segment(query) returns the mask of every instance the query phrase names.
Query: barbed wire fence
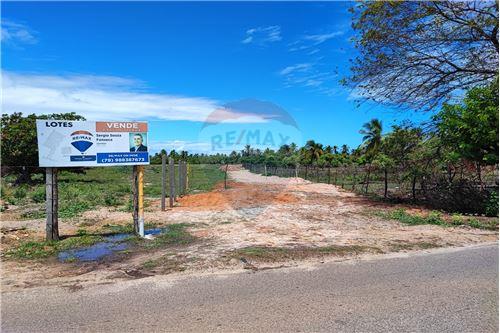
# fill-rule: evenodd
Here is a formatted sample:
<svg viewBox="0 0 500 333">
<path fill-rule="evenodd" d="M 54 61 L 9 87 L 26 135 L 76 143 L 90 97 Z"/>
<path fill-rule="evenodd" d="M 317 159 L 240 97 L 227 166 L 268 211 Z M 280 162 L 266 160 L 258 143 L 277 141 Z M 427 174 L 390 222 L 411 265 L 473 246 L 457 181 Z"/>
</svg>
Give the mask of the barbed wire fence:
<svg viewBox="0 0 500 333">
<path fill-rule="evenodd" d="M 413 172 L 401 167 L 383 169 L 372 165 L 346 165 L 338 167 L 322 167 L 311 165 L 281 166 L 261 164 L 252 164 L 246 163 L 242 166 L 251 172 L 267 176 L 292 177 L 299 177 L 313 182 L 330 184 L 338 186 L 346 190 L 394 202 L 407 202 L 423 204 L 439 209 L 468 213 L 479 213 L 485 211 L 485 205 L 492 193 L 498 193 L 499 184 L 498 179 L 498 165 L 484 167 L 480 177 L 474 168 L 464 165 L 458 168 L 423 173 Z"/>
</svg>

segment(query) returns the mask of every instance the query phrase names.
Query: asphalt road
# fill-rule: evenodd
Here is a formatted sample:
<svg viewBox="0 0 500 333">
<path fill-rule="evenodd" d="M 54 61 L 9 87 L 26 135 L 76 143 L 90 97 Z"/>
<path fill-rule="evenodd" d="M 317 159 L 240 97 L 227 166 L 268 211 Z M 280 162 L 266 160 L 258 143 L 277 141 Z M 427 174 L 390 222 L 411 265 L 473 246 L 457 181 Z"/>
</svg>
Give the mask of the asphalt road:
<svg viewBox="0 0 500 333">
<path fill-rule="evenodd" d="M 215 331 L 314 332 L 498 332 L 498 245 L 486 246 L 389 259 L 324 264 L 312 269 L 300 268 L 241 273 L 218 276 L 188 277 L 173 281 L 168 277 L 155 277 L 103 286 L 91 287 L 73 293 L 63 289 L 37 289 L 2 294 L 2 332 L 56 332 L 85 331 L 96 332 L 165 331 L 186 332 L 190 331 L 205 332 Z"/>
</svg>

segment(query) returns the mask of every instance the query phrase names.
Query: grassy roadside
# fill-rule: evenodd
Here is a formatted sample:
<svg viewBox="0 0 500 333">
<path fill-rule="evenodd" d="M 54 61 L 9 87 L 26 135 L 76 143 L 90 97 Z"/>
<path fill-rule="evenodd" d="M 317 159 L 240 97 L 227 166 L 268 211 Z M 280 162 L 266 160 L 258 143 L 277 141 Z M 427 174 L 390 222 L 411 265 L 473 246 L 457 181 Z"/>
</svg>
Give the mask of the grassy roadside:
<svg viewBox="0 0 500 333">
<path fill-rule="evenodd" d="M 457 226 L 469 226 L 469 227 L 487 230 L 498 230 L 498 218 L 491 218 L 481 219 L 470 216 L 465 216 L 456 214 L 448 216 L 436 211 L 432 211 L 426 215 L 420 215 L 408 213 L 405 209 L 399 208 L 387 212 L 383 211 L 375 211 L 373 215 L 386 219 L 396 220 L 404 224 L 411 225 L 435 225 L 444 227 Z"/>
<path fill-rule="evenodd" d="M 120 242 L 129 243 L 130 247 L 126 252 L 131 253 L 147 250 L 189 245 L 198 240 L 186 230 L 190 225 L 181 223 L 168 225 L 166 231 L 151 240 L 140 238 L 133 234 L 133 226 L 107 225 L 97 232 L 88 235 L 84 230 L 80 230 L 77 235 L 67 237 L 59 241 L 30 241 L 22 242 L 17 245 L 10 248 L 5 252 L 4 258 L 17 260 L 30 259 L 43 259 L 57 256 L 59 252 L 73 249 L 89 247 L 99 242 L 105 241 L 105 237 L 110 235 L 127 233 L 131 235 Z M 146 228 L 156 227 L 153 225 L 146 225 Z"/>
<path fill-rule="evenodd" d="M 62 169 L 59 174 L 59 218 L 71 218 L 77 216 L 83 212 L 100 207 L 114 207 L 128 211 L 131 206 L 131 181 L 132 167 L 123 166 L 121 167 L 105 167 L 89 168 L 83 173 L 73 173 Z M 2 178 L 2 212 L 10 205 L 23 206 L 19 209 L 20 219 L 36 219 L 45 217 L 45 187 L 43 183 L 43 175 L 37 174 L 32 177 L 32 184 L 23 184 L 19 186 L 14 186 L 15 175 L 10 175 Z M 215 165 L 191 165 L 189 177 L 189 192 L 210 191 L 217 182 L 224 180 L 224 173 Z M 151 165 L 145 167 L 145 184 L 144 193 L 147 198 L 159 198 L 161 194 L 161 165 Z"/>
<path fill-rule="evenodd" d="M 313 257 L 330 256 L 339 256 L 356 255 L 364 253 L 384 253 L 378 248 L 369 246 L 353 245 L 340 246 L 331 245 L 333 246 L 313 247 L 271 247 L 259 246 L 247 247 L 231 251 L 227 256 L 231 258 L 242 259 L 248 259 L 260 262 L 278 262 L 290 260 L 299 260 Z"/>
</svg>

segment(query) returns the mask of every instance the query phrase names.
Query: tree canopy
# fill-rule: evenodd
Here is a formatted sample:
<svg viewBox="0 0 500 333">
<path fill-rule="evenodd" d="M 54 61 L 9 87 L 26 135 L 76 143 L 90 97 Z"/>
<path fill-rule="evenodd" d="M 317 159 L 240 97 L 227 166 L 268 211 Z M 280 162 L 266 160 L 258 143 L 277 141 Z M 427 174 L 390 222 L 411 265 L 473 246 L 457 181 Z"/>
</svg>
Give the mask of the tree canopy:
<svg viewBox="0 0 500 333">
<path fill-rule="evenodd" d="M 457 92 L 493 81 L 498 72 L 498 5 L 496 1 L 364 1 L 353 7 L 353 28 L 356 33 L 354 39 L 359 55 L 352 61 L 351 76 L 345 80 L 362 98 L 395 106 L 427 110 L 435 107 L 449 100 Z"/>
<path fill-rule="evenodd" d="M 85 120 L 85 118 L 73 112 L 67 113 L 44 115 L 38 116 L 34 114 L 23 116 L 22 113 L 3 114 L 1 121 L 1 136 L 2 140 L 1 145 L 1 151 L 2 165 L 7 166 L 26 166 L 33 167 L 38 166 L 38 152 L 36 128 L 36 119 L 81 120 Z"/>
<path fill-rule="evenodd" d="M 498 113 L 499 98 L 498 91 L 498 80 L 486 87 L 476 87 L 467 92 L 463 102 L 458 104 L 445 104 L 440 112 L 433 118 L 436 124 L 440 138 L 445 145 L 449 147 L 458 155 L 482 165 L 490 165 L 498 163 L 499 138 L 498 127 L 499 116 Z"/>
</svg>

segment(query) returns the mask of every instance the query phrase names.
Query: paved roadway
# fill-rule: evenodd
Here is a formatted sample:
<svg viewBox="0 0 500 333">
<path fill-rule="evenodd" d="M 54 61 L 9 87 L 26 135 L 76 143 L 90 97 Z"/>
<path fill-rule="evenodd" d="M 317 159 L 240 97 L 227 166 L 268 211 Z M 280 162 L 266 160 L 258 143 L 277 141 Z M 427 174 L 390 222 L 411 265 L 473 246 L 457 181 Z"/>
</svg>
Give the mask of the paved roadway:
<svg viewBox="0 0 500 333">
<path fill-rule="evenodd" d="M 457 250 L 448 250 L 406 257 L 323 264 L 316 268 L 297 268 L 249 272 L 219 276 L 186 277 L 173 282 L 171 277 L 155 277 L 103 286 L 91 287 L 72 293 L 62 289 L 37 289 L 2 294 L 2 332 L 45 332 L 52 331 L 129 332 L 150 331 L 201 332 L 221 331 L 232 332 L 251 331 L 276 332 L 498 332 L 498 245 L 490 245 Z"/>
</svg>

